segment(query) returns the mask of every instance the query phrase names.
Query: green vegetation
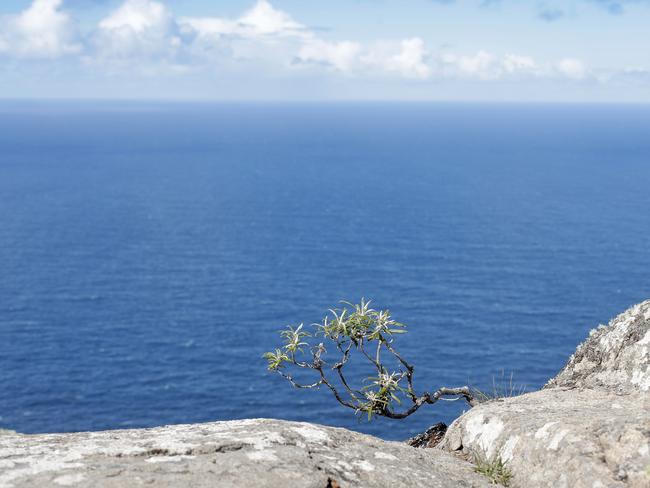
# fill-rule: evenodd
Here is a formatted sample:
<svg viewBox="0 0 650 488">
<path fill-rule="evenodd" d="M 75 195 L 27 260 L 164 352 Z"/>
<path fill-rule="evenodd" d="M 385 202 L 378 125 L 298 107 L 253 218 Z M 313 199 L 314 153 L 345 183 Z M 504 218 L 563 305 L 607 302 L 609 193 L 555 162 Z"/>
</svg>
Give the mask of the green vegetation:
<svg viewBox="0 0 650 488">
<path fill-rule="evenodd" d="M 329 389 L 340 404 L 372 419 L 374 415 L 397 419 L 406 418 L 425 404 L 432 404 L 444 399 L 451 400 L 463 399 L 472 406 L 476 403 L 468 386 L 457 388 L 440 388 L 433 392 L 417 393 L 414 387 L 414 367 L 393 347 L 396 337 L 406 332 L 406 325 L 393 320 L 388 310 L 375 310 L 370 307 L 371 302 L 363 299 L 359 304 L 342 302 L 345 306 L 339 309 L 331 309 L 321 322 L 313 325 L 313 332 L 307 332 L 302 324 L 297 327 L 289 327 L 280 333 L 283 343 L 281 347 L 264 354 L 269 370 L 278 373 L 297 388 L 313 389 L 323 386 Z M 373 372 L 359 383 L 346 378 L 346 369 L 353 357 L 359 358 Z M 296 378 L 295 374 L 300 371 L 307 371 L 315 377 L 313 383 L 304 383 Z M 328 349 L 333 353 L 328 357 Z"/>
<path fill-rule="evenodd" d="M 490 480 L 492 484 L 508 487 L 513 475 L 506 465 L 499 456 L 496 457 L 490 460 L 484 456 L 475 453 L 473 461 L 475 465 L 475 471 L 485 476 Z"/>
<path fill-rule="evenodd" d="M 472 387 L 471 390 L 475 399 L 479 403 L 484 403 L 493 400 L 503 398 L 513 397 L 521 395 L 526 392 L 526 386 L 514 383 L 513 378 L 513 372 L 507 378 L 503 369 L 499 379 L 493 376 L 492 381 L 492 385 L 490 390 L 482 390 L 478 388 Z"/>
</svg>

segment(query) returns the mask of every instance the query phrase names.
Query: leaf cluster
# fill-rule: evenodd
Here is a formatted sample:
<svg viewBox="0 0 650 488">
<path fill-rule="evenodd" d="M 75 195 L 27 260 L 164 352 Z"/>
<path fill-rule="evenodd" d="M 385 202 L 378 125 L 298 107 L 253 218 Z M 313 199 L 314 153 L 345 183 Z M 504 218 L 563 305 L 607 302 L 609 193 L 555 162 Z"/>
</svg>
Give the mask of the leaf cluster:
<svg viewBox="0 0 650 488">
<path fill-rule="evenodd" d="M 398 371 L 391 371 L 382 361 L 382 353 L 387 351 L 394 356 L 399 356 L 392 348 L 393 335 L 405 333 L 405 325 L 393 320 L 388 310 L 376 310 L 370 307 L 371 302 L 363 299 L 357 304 L 343 302 L 344 307 L 330 310 L 320 323 L 313 324 L 314 332 L 307 332 L 302 324 L 295 328 L 289 327 L 280 333 L 283 343 L 282 347 L 264 354 L 269 370 L 279 372 L 297 387 L 312 387 L 299 384 L 284 369 L 291 366 L 306 369 L 313 369 L 320 373 L 320 378 L 313 387 L 324 385 L 332 389 L 341 388 L 341 394 L 336 389 L 336 395 L 346 406 L 350 406 L 358 412 L 367 412 L 369 420 L 374 413 L 382 414 L 388 410 L 393 403 L 401 404 L 400 394 L 414 395 L 410 381 L 408 386 L 402 386 L 402 381 L 412 373 L 412 367 L 402 368 Z M 376 374 L 365 379 L 366 386 L 357 389 L 351 388 L 342 371 L 354 350 L 372 364 Z M 328 361 L 325 357 L 326 349 L 324 342 L 334 346 L 338 354 L 337 361 Z M 326 373 L 333 370 L 338 379 L 336 386 L 326 377 Z M 309 340 L 315 341 L 323 340 L 316 345 L 309 344 Z"/>
<path fill-rule="evenodd" d="M 343 308 L 331 309 L 321 322 L 312 325 L 314 331 L 308 332 L 301 323 L 298 327 L 289 327 L 281 332 L 282 346 L 264 354 L 268 369 L 279 374 L 297 388 L 318 388 L 324 385 L 332 392 L 339 403 L 360 413 L 366 413 L 370 421 L 374 414 L 392 418 L 406 418 L 426 403 L 435 403 L 444 396 L 461 396 L 470 401 L 471 395 L 467 387 L 453 389 L 443 388 L 433 393 L 424 393 L 418 396 L 413 387 L 413 376 L 414 368 L 393 346 L 395 335 L 406 333 L 406 326 L 394 320 L 388 310 L 374 310 L 370 301 L 363 299 L 357 304 L 342 301 Z M 374 372 L 363 380 L 364 387 L 355 387 L 346 377 L 345 368 L 353 354 L 359 356 Z M 293 370 L 310 370 L 317 376 L 313 384 L 304 384 L 296 380 L 293 375 Z M 405 401 L 408 405 L 401 411 L 396 411 Z M 327 347 L 333 352 L 329 357 Z"/>
</svg>

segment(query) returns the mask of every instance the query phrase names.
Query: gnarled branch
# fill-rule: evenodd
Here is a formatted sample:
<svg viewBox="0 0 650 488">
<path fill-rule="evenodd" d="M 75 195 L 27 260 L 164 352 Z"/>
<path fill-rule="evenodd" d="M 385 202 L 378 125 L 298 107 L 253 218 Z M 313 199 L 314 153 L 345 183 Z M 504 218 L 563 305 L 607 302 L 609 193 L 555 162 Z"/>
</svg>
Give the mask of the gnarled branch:
<svg viewBox="0 0 650 488">
<path fill-rule="evenodd" d="M 410 416 L 426 404 L 434 404 L 441 400 L 465 400 L 470 407 L 477 404 L 468 386 L 454 388 L 442 387 L 433 392 L 428 392 L 418 395 L 414 388 L 414 367 L 392 345 L 397 334 L 405 333 L 405 325 L 394 321 L 387 310 L 378 312 L 370 307 L 370 302 L 362 299 L 359 305 L 348 304 L 352 309 L 331 310 L 320 324 L 314 324 L 318 330 L 313 334 L 303 331 L 302 325 L 294 329 L 290 327 L 281 333 L 285 343 L 283 348 L 265 354 L 269 370 L 277 372 L 296 388 L 307 389 L 318 388 L 323 384 L 329 389 L 340 404 L 359 413 L 367 413 L 369 420 L 374 415 L 395 419 L 402 419 Z M 355 389 L 345 375 L 344 370 L 355 350 L 367 361 L 377 376 L 366 378 L 366 386 Z M 326 340 L 334 343 L 340 356 L 335 362 L 327 362 L 324 358 L 327 352 L 323 342 L 309 349 L 310 358 L 299 360 L 296 356 L 307 355 L 302 348 L 310 345 L 305 340 L 321 335 Z M 301 384 L 285 370 L 289 367 L 313 370 L 319 375 L 315 383 Z M 382 349 L 388 354 L 388 361 L 382 361 Z M 329 371 L 334 371 L 334 379 L 328 377 Z"/>
</svg>

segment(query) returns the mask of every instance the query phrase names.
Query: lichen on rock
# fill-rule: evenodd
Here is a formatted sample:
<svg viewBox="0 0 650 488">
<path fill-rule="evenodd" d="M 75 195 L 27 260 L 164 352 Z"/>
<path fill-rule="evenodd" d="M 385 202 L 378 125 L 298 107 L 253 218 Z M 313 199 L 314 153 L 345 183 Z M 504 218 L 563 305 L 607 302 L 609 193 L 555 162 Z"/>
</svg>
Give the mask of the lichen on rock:
<svg viewBox="0 0 650 488">
<path fill-rule="evenodd" d="M 315 488 L 337 487 L 400 488 L 437 488 L 461 486 L 467 488 L 487 488 L 490 483 L 474 471 L 471 464 L 448 453 L 418 450 L 398 442 L 389 442 L 344 429 L 287 421 L 258 419 L 203 424 L 170 426 L 147 429 L 49 435 L 9 435 L 0 437 L 0 488 L 28 487 L 33 488 L 65 486 L 102 488 L 118 488 L 136 486 L 212 488 L 294 487 Z"/>
<path fill-rule="evenodd" d="M 578 348 L 558 375 L 549 381 L 543 390 L 517 397 L 498 399 L 475 407 L 453 423 L 439 447 L 445 450 L 466 453 L 477 452 L 487 457 L 498 458 L 506 462 L 513 475 L 511 486 L 530 488 L 543 487 L 566 488 L 646 488 L 650 487 L 650 370 L 650 300 L 631 308 L 611 321 L 608 326 L 598 327 Z"/>
<path fill-rule="evenodd" d="M 513 488 L 650 488 L 650 300 L 633 307 L 595 331 L 581 344 L 560 373 L 538 392 L 481 403 L 455 421 L 435 449 L 415 449 L 404 443 L 389 442 L 347 430 L 304 423 L 262 419 L 105 432 L 39 435 L 22 435 L 9 431 L 0 431 L 0 488 L 74 486 L 78 487 L 115 488 L 129 486 L 239 488 L 286 486 L 310 488 L 386 487 L 395 488 L 491 487 L 489 479 L 478 474 L 466 459 L 478 458 L 508 469 L 502 473 Z M 418 438 L 419 446 L 432 446 L 445 430 L 433 430 Z"/>
<path fill-rule="evenodd" d="M 546 384 L 546 388 L 562 387 L 579 388 L 600 388 L 623 393 L 650 392 L 650 299 L 632 307 L 612 320 L 608 326 L 601 326 L 591 331 L 589 338 L 579 346 L 560 373 Z"/>
</svg>

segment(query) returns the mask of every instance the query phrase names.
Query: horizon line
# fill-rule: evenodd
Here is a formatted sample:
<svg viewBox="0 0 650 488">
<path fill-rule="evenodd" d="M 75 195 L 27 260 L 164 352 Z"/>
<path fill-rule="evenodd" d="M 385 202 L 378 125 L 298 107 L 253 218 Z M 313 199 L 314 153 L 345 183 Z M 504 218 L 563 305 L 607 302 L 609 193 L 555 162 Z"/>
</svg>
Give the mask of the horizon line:
<svg viewBox="0 0 650 488">
<path fill-rule="evenodd" d="M 451 104 L 502 105 L 615 105 L 638 106 L 650 106 L 650 100 L 631 101 L 627 100 L 504 100 L 466 99 L 451 100 L 447 99 L 356 99 L 352 98 L 318 99 L 264 99 L 184 98 L 153 97 L 149 98 L 135 97 L 35 97 L 0 97 L 0 103 L 31 103 L 64 102 L 93 103 L 146 103 L 195 104 L 315 104 L 323 105 L 328 104 Z"/>
</svg>

